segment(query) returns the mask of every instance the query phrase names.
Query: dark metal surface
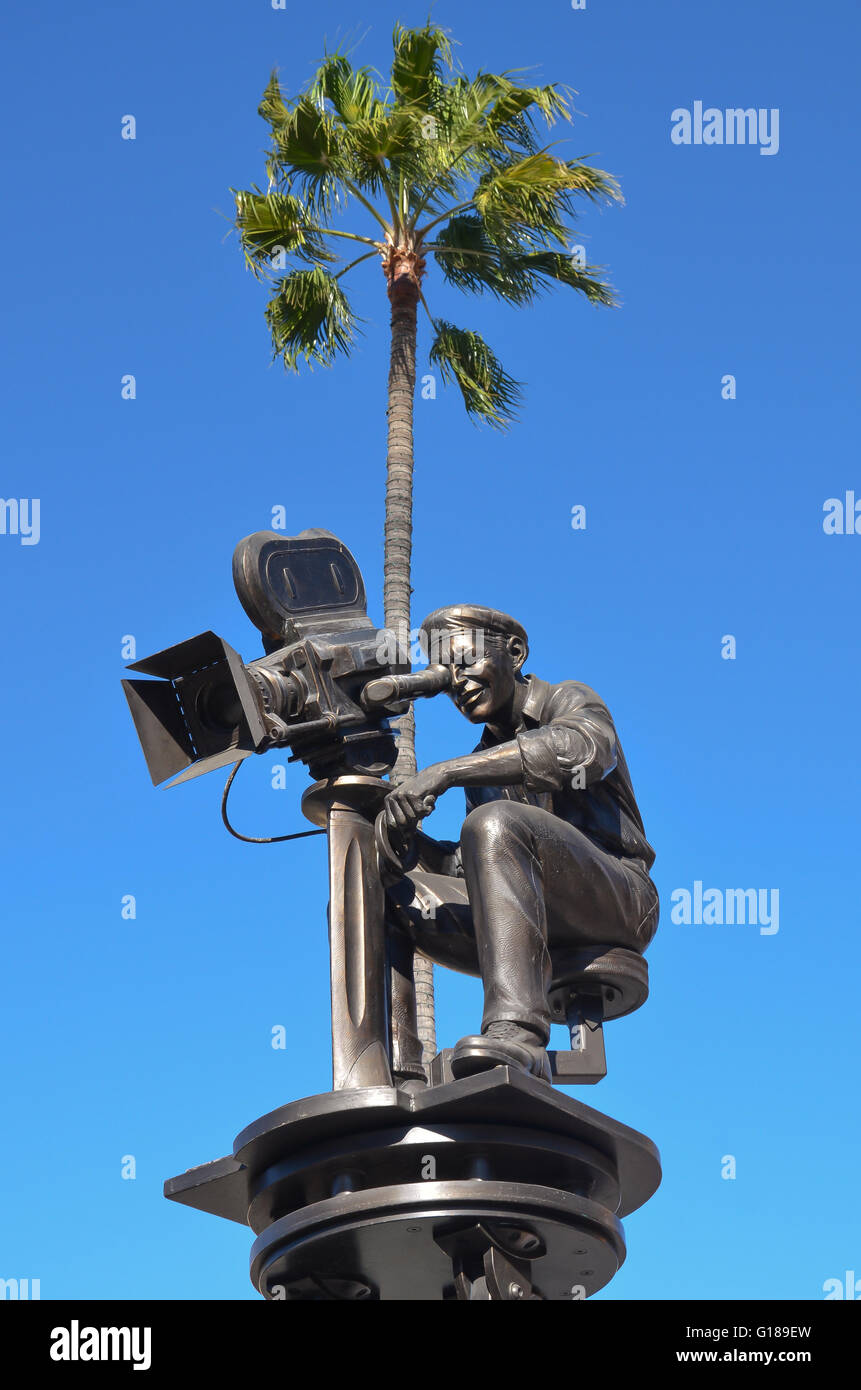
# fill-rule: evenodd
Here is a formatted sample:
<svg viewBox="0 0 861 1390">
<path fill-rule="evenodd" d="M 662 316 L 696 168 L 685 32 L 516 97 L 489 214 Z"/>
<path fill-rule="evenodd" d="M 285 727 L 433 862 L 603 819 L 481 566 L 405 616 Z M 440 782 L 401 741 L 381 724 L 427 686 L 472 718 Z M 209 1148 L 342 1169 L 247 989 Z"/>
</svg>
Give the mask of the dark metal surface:
<svg viewBox="0 0 861 1390">
<path fill-rule="evenodd" d="M 490 1072 L 409 1095 L 391 1086 L 344 1090 L 293 1102 L 262 1118 L 237 1135 L 233 1157 L 191 1170 L 166 1184 L 165 1194 L 174 1200 L 249 1225 L 259 1235 L 252 1252 L 252 1281 L 266 1297 L 294 1299 L 348 1297 L 399 1299 L 497 1298 L 492 1283 L 503 1259 L 528 1262 L 515 1268 L 527 1296 L 553 1300 L 588 1296 L 610 1279 L 625 1255 L 620 1219 L 649 1199 L 661 1179 L 658 1155 L 648 1138 L 542 1083 L 504 1067 Z M 499 1252 L 485 1268 L 487 1230 L 499 1236 Z"/>
<path fill-rule="evenodd" d="M 649 993 L 644 952 L 657 924 L 657 896 L 648 873 L 652 860 L 612 719 L 595 692 L 570 680 L 554 686 L 522 672 L 529 645 L 524 627 L 504 613 L 468 605 L 435 611 L 426 622 L 434 665 L 414 674 L 393 659 L 391 636 L 378 631 L 367 615 L 364 582 L 352 554 L 332 533 L 313 529 L 293 538 L 262 531 L 239 542 L 233 559 L 237 594 L 262 636 L 265 655 L 246 664 L 224 640 L 207 631 L 134 664 L 149 679 L 122 682 L 154 782 L 181 781 L 276 746 L 289 748 L 316 780 L 302 798 L 305 817 L 328 834 L 333 1092 L 288 1103 L 240 1132 L 232 1154 L 167 1181 L 168 1198 L 253 1228 L 252 1279 L 265 1298 L 303 1301 L 551 1301 L 584 1297 L 605 1285 L 626 1255 L 620 1219 L 649 1199 L 661 1180 L 657 1151 L 647 1138 L 551 1087 L 595 1083 L 605 1074 L 603 1023 L 639 1008 Z M 402 965 L 415 945 L 437 962 L 481 976 L 486 994 L 482 1030 L 440 1053 L 427 1071 L 416 1048 L 413 985 Z M 396 756 L 388 718 L 403 713 L 411 699 L 443 692 L 485 733 L 474 752 L 434 765 L 393 789 L 384 779 Z M 436 841 L 418 828 L 442 791 L 464 786 L 468 812 L 458 843 Z M 552 1019 L 569 1025 L 570 1051 L 545 1053 Z"/>
<path fill-rule="evenodd" d="M 434 911 L 417 910 L 421 894 L 391 893 L 394 927 L 435 962 L 481 975 L 486 1000 L 480 1033 L 463 1038 L 454 1048 L 451 1064 L 457 1074 L 504 1058 L 541 1076 L 552 1018 L 564 1017 L 571 1001 L 586 995 L 601 998 L 604 1019 L 637 1009 L 649 993 L 643 954 L 657 927 L 658 899 L 649 871 L 655 856 L 646 838 L 621 745 L 609 711 L 594 690 L 570 679 L 553 685 L 523 671 L 529 644 L 523 624 L 495 609 L 460 603 L 431 613 L 422 625 L 425 643 L 444 649 L 452 699 L 468 722 L 485 726 L 474 752 L 435 763 L 392 791 L 375 826 L 379 856 L 388 879 L 400 874 L 421 885 L 424 870 L 433 875 Z M 435 841 L 418 825 L 433 809 L 437 796 L 454 787 L 464 787 L 468 813 L 457 844 Z"/>
<path fill-rule="evenodd" d="M 331 533 L 321 529 L 310 529 L 293 538 L 277 532 L 256 532 L 239 542 L 234 552 L 233 575 L 236 592 L 248 616 L 268 640 L 280 645 L 286 637 L 294 640 L 323 630 L 331 632 L 372 626 L 366 614 L 365 586 L 358 565 L 346 546 Z"/>
<path fill-rule="evenodd" d="M 531 1266 L 528 1284 L 520 1268 L 511 1267 L 503 1285 L 484 1289 L 486 1299 L 513 1297 L 511 1284 L 550 1302 L 589 1296 L 608 1283 L 625 1259 L 624 1236 L 619 1222 L 608 1211 L 585 1198 L 555 1193 L 523 1183 L 464 1181 L 416 1183 L 335 1197 L 276 1222 L 252 1247 L 251 1280 L 266 1299 L 309 1299 L 315 1284 L 348 1279 L 348 1296 L 387 1301 L 438 1301 L 472 1297 L 472 1278 L 458 1289 L 460 1275 L 469 1268 L 473 1229 L 477 1224 L 492 1231 L 524 1233 L 536 1240 L 544 1252 Z"/>
<path fill-rule="evenodd" d="M 592 996 L 572 993 L 565 990 L 564 1016 L 570 1042 L 570 1051 L 549 1051 L 549 1056 L 554 1084 L 594 1084 L 605 1077 L 607 1069 L 603 1033 L 604 1012 L 601 1000 Z"/>
<path fill-rule="evenodd" d="M 287 1153 L 341 1139 L 348 1145 L 354 1135 L 406 1126 L 423 1126 L 431 1119 L 438 1124 L 476 1124 L 537 1129 L 590 1143 L 612 1159 L 620 1177 L 621 1204 L 617 1213 L 623 1217 L 641 1206 L 655 1192 L 661 1175 L 657 1147 L 644 1135 L 584 1104 L 512 1069 L 500 1067 L 483 1074 L 410 1094 L 396 1088 L 383 1086 L 326 1093 L 289 1102 L 248 1125 L 236 1136 L 232 1157 L 242 1170 L 234 1175 L 237 1192 L 257 1173 L 271 1166 Z M 210 1164 L 201 1165 L 167 1181 L 164 1193 L 171 1198 L 224 1217 L 225 1185 L 209 1193 Z M 231 1209 L 236 1210 L 235 1196 L 230 1197 Z M 221 1168 L 215 1175 L 222 1181 Z"/>
<path fill-rule="evenodd" d="M 329 874 L 329 934 L 332 1022 L 333 1089 L 392 1084 L 388 1052 L 388 1017 L 386 1008 L 384 891 L 377 869 L 372 822 L 351 805 L 355 782 L 350 787 L 345 801 L 340 800 L 338 779 L 332 785 L 328 816 Z M 376 793 L 379 801 L 386 792 L 381 782 Z"/>
<path fill-rule="evenodd" d="M 262 633 L 266 655 L 245 664 L 225 640 L 208 631 L 137 662 L 130 669 L 158 678 L 153 682 L 127 681 L 123 683 L 153 782 L 180 772 L 178 782 L 276 746 L 289 746 L 317 778 L 349 774 L 381 776 L 392 767 L 397 750 L 386 720 L 406 707 L 401 699 L 386 700 L 378 682 L 385 678 L 390 692 L 397 670 L 390 661 L 388 643 L 366 615 L 364 585 L 356 562 L 343 543 L 326 531 L 308 531 L 295 538 L 259 532 L 239 543 L 233 560 L 237 594 Z M 365 687 L 376 682 L 380 698 L 363 703 Z"/>
<path fill-rule="evenodd" d="M 239 656 L 228 643 L 209 630 L 128 667 L 161 679 L 157 681 L 122 681 L 154 785 L 195 763 L 194 770 L 185 777 L 198 775 L 253 752 L 266 738 L 266 726 Z M 215 698 L 207 708 L 207 693 L 214 697 L 224 695 L 219 709 Z"/>
</svg>

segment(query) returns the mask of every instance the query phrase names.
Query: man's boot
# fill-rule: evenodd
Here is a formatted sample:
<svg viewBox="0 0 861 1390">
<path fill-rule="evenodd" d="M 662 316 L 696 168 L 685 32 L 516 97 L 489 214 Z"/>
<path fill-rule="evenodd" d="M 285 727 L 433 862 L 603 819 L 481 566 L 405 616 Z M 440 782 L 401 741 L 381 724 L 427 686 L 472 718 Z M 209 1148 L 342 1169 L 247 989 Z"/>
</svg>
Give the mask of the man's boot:
<svg viewBox="0 0 861 1390">
<path fill-rule="evenodd" d="M 460 1078 L 501 1065 L 511 1066 L 550 1083 L 552 1079 L 549 1061 L 542 1038 L 535 1032 L 512 1021 L 491 1022 L 480 1035 L 466 1036 L 453 1049 L 450 1063 L 453 1076 Z"/>
</svg>

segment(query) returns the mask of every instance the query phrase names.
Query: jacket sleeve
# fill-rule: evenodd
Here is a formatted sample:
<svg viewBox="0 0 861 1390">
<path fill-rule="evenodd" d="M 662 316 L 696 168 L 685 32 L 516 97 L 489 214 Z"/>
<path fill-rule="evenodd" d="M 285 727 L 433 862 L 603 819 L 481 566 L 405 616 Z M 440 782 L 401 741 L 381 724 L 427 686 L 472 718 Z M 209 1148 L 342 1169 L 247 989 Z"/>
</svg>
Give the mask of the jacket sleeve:
<svg viewBox="0 0 861 1390">
<path fill-rule="evenodd" d="M 531 791 L 554 791 L 577 786 L 578 773 L 583 786 L 600 780 L 614 770 L 617 761 L 616 734 L 609 712 L 598 696 L 587 687 L 570 683 L 559 687 L 552 697 L 549 720 L 538 728 L 522 731 L 516 735 L 522 762 L 524 786 Z"/>
</svg>

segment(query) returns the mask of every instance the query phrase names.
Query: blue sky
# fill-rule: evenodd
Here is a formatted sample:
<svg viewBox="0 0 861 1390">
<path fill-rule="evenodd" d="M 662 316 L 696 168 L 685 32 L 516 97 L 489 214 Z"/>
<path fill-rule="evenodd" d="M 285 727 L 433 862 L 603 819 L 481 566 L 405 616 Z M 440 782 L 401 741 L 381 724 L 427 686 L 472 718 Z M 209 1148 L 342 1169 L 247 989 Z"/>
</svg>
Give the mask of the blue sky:
<svg viewBox="0 0 861 1390">
<path fill-rule="evenodd" d="M 607 1027 L 609 1078 L 582 1098 L 658 1143 L 666 1175 L 656 1198 L 626 1221 L 629 1261 L 600 1298 L 823 1298 L 823 1283 L 861 1266 L 857 1203 L 859 890 L 858 588 L 861 536 L 825 534 L 823 503 L 861 489 L 857 450 L 857 92 L 858 10 L 846 3 L 590 0 L 581 12 L 563 0 L 526 4 L 436 5 L 466 70 L 523 68 L 579 91 L 565 153 L 590 156 L 621 179 L 626 206 L 585 213 L 577 234 L 616 284 L 623 307 L 601 312 L 560 291 L 526 312 L 458 297 L 429 272 L 433 311 L 480 330 L 527 389 L 521 422 L 506 437 L 473 427 L 451 391 L 416 404 L 415 614 L 462 599 L 514 611 L 531 634 L 530 670 L 594 685 L 614 713 L 656 859 L 663 918 L 649 955 L 653 995 L 641 1012 Z M 230 188 L 262 180 L 265 130 L 255 108 L 273 66 L 291 91 L 305 84 L 326 42 L 360 41 L 359 59 L 386 70 L 393 22 L 422 23 L 424 5 L 326 1 L 274 11 L 268 0 L 126 6 L 49 1 L 8 15 L 3 119 L 8 213 L 1 226 L 5 318 L 3 498 L 41 499 L 39 544 L 0 534 L 3 597 L 4 865 L 2 1277 L 40 1278 L 43 1297 L 250 1298 L 247 1230 L 163 1201 L 163 1179 L 229 1151 L 234 1134 L 263 1111 L 330 1085 L 323 841 L 257 848 L 229 839 L 219 822 L 219 774 L 174 791 L 152 790 L 119 686 L 125 634 L 143 655 L 211 627 L 250 659 L 260 648 L 231 588 L 232 547 L 284 504 L 290 532 L 321 525 L 341 535 L 363 565 L 372 616 L 380 620 L 388 310 L 380 270 L 363 265 L 352 278 L 365 333 L 351 361 L 296 378 L 270 365 L 262 299 L 229 232 Z M 694 104 L 779 110 L 780 147 L 673 144 L 671 112 Z M 672 922 L 671 894 L 707 887 L 779 890 L 779 930 Z M 298 830 L 303 771 L 291 767 L 286 792 L 271 789 L 272 756 L 255 760 L 235 788 L 234 821 L 252 835 Z M 479 982 L 437 972 L 439 1041 L 449 1045 L 480 1021 Z M 419 708 L 420 763 L 469 749 L 471 731 L 446 700 Z M 463 799 L 446 795 L 427 829 L 456 836 Z M 121 399 L 121 377 L 136 376 L 136 400 Z M 571 508 L 586 506 L 586 530 L 571 530 Z M 136 116 L 136 140 L 120 139 L 124 115 Z M 136 919 L 120 915 L 125 894 L 136 897 Z M 721 398 L 725 375 L 736 377 L 736 399 Z M 280 1023 L 287 1049 L 269 1046 Z"/>
</svg>

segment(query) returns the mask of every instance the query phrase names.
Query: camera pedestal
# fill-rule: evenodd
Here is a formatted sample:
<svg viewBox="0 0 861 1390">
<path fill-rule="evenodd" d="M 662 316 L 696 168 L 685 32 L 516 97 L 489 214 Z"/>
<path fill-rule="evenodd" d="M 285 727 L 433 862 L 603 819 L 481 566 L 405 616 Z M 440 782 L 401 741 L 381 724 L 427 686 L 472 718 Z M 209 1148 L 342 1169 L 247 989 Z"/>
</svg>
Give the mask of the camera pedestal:
<svg viewBox="0 0 861 1390">
<path fill-rule="evenodd" d="M 268 1300 L 577 1300 L 605 1286 L 626 1258 L 621 1218 L 641 1205 L 655 1192 L 661 1177 L 658 1153 L 647 1137 L 556 1091 L 545 1082 L 502 1066 L 491 1071 L 409 1094 L 395 1087 L 347 1088 L 290 1103 L 256 1121 L 237 1136 L 232 1157 L 205 1164 L 165 1183 L 168 1198 L 250 1226 L 257 1236 L 251 1255 L 251 1283 Z"/>
<path fill-rule="evenodd" d="M 312 823 L 327 830 L 329 862 L 329 927 L 332 1024 L 333 1089 L 393 1085 L 388 1050 L 389 1029 L 386 985 L 385 892 L 378 870 L 373 821 L 391 787 L 380 778 L 347 774 L 328 781 L 318 781 L 305 791 L 301 803 L 303 813 Z"/>
</svg>

